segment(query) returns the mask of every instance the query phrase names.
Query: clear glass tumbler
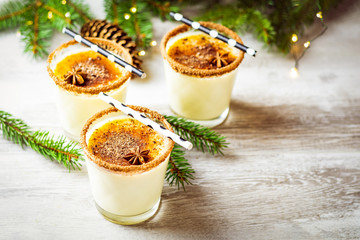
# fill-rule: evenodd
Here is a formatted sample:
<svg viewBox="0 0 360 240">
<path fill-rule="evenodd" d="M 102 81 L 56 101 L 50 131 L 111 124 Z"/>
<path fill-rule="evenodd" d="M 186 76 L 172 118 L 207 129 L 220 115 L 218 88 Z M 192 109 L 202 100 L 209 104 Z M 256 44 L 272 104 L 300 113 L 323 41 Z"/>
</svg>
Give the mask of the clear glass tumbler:
<svg viewBox="0 0 360 240">
<path fill-rule="evenodd" d="M 122 102 L 126 100 L 127 87 L 132 74 L 124 69 L 124 68 L 93 51 L 89 48 L 73 40 L 63 44 L 56 49 L 49 55 L 47 68 L 50 76 L 56 86 L 56 102 L 62 126 L 66 135 L 74 140 L 78 141 L 82 127 L 86 121 L 95 113 L 108 107 L 108 104 L 97 98 L 100 92 L 104 92 L 110 96 Z M 66 81 L 64 76 L 56 75 L 55 71 L 59 63 L 67 67 L 63 60 L 67 58 L 70 60 L 75 58 L 73 56 L 80 53 L 89 54 L 88 62 L 79 62 L 78 65 L 81 71 L 91 75 L 94 84 L 87 86 L 73 84 Z M 103 48 L 121 57 L 127 62 L 132 63 L 132 58 L 126 49 L 114 42 L 107 40 L 95 38 L 87 38 L 91 41 Z M 114 79 L 104 80 L 100 74 L 109 73 L 107 66 L 116 70 L 119 74 L 114 76 L 107 74 Z M 96 64 L 93 63 L 102 58 L 107 65 L 100 63 Z M 89 66 L 85 66 L 89 62 Z"/>
<path fill-rule="evenodd" d="M 173 141 L 166 137 L 159 134 L 149 127 L 130 117 L 115 108 L 109 108 L 96 114 L 87 121 L 82 131 L 80 141 L 86 159 L 88 174 L 92 191 L 96 206 L 99 212 L 108 220 L 115 223 L 125 225 L 135 224 L 147 220 L 157 212 L 159 205 L 166 171 L 168 164 L 170 154 L 174 145 Z M 165 118 L 156 112 L 143 107 L 131 106 L 135 110 L 141 112 L 164 127 L 172 131 L 171 125 L 167 122 Z M 137 154 L 131 155 L 134 151 L 147 157 L 146 162 L 140 165 L 133 165 L 137 159 L 131 158 Z"/>
<path fill-rule="evenodd" d="M 192 36 L 205 36 L 210 37 L 204 33 L 193 29 L 189 26 L 182 24 L 168 32 L 163 38 L 161 44 L 161 51 L 164 61 L 164 67 L 171 110 L 176 114 L 180 116 L 199 123 L 205 126 L 213 127 L 222 123 L 226 118 L 229 112 L 229 108 L 233 86 L 236 79 L 239 66 L 244 57 L 243 52 L 216 39 L 211 40 L 211 44 L 215 44 L 214 48 L 228 51 L 234 56 L 234 60 L 228 65 L 210 69 L 198 68 L 178 61 L 169 55 L 169 49 L 175 44 L 182 40 L 188 43 L 193 41 Z M 208 22 L 201 22 L 202 25 L 215 30 L 232 38 L 241 43 L 241 39 L 236 33 L 221 25 Z M 211 48 L 208 55 L 200 55 L 200 52 L 196 52 L 191 56 L 184 57 L 177 55 L 176 58 L 182 58 L 188 61 L 194 58 L 194 61 L 201 61 L 208 57 L 210 65 L 218 60 L 215 58 L 211 59 L 211 55 L 216 55 Z M 202 46 L 197 46 L 196 43 L 192 46 L 188 46 L 192 49 L 202 49 Z"/>
</svg>

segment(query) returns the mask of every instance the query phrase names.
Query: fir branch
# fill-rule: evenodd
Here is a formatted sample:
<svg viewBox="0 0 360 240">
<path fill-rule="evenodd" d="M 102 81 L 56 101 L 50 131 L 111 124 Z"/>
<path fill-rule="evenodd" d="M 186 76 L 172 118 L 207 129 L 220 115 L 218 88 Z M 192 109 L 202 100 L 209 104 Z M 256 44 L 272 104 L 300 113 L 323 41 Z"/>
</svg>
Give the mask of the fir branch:
<svg viewBox="0 0 360 240">
<path fill-rule="evenodd" d="M 37 49 L 42 47 L 38 44 L 39 26 L 39 18 L 38 7 L 35 8 L 34 17 L 34 21 L 33 25 L 34 35 L 32 42 L 32 51 L 35 56 L 40 52 L 40 51 Z M 40 3 L 39 1 L 38 3 Z"/>
<path fill-rule="evenodd" d="M 268 44 L 273 40 L 275 36 L 275 32 L 273 28 L 271 23 L 267 17 L 258 10 L 250 8 L 242 8 L 232 5 L 217 5 L 209 10 L 204 14 L 196 18 L 199 20 L 217 22 L 235 31 L 239 31 L 243 33 L 250 31 L 254 33 L 258 39 Z"/>
<path fill-rule="evenodd" d="M 0 127 L 2 131 L 2 133 L 5 138 L 6 139 L 18 144 L 23 148 L 28 144 L 28 139 L 31 135 L 30 127 L 23 121 L 20 119 L 15 118 L 10 114 L 4 111 L 0 111 Z"/>
<path fill-rule="evenodd" d="M 169 20 L 173 20 L 171 16 L 169 16 L 169 13 L 170 11 L 177 12 L 179 11 L 179 8 L 177 6 L 171 5 L 171 3 L 167 1 L 168 2 L 149 0 L 145 0 L 150 7 L 152 8 L 154 15 L 160 15 L 161 19 L 163 19 L 163 21 L 166 17 Z"/>
<path fill-rule="evenodd" d="M 114 24 L 118 24 L 119 22 L 119 18 L 117 8 L 117 3 L 116 5 L 114 1 L 112 4 L 113 12 L 112 10 L 113 16 L 113 22 Z"/>
<path fill-rule="evenodd" d="M 153 36 L 152 25 L 151 19 L 152 15 L 151 8 L 147 2 L 143 1 L 133 1 L 111 0 L 104 0 L 104 6 L 106 14 L 106 19 L 111 22 L 119 24 L 124 31 L 131 37 L 135 40 L 139 48 L 146 48 L 149 46 Z M 132 12 L 129 10 L 133 7 L 136 7 L 136 12 Z M 131 17 L 128 19 L 123 18 L 125 15 Z"/>
<path fill-rule="evenodd" d="M 9 113 L 0 110 L 0 127 L 2 131 L 4 138 L 13 142 L 20 145 L 21 147 L 28 146 L 45 157 L 51 160 L 55 160 L 69 169 L 80 169 L 81 164 L 80 161 L 83 161 L 81 150 L 76 142 L 72 141 L 67 141 L 65 137 L 61 136 L 56 138 L 54 136 L 50 136 L 49 132 L 45 131 L 40 131 L 32 132 L 27 124 L 22 120 L 14 117 Z"/>
<path fill-rule="evenodd" d="M 193 143 L 195 147 L 203 152 L 208 152 L 214 155 L 219 154 L 223 155 L 223 150 L 228 147 L 228 142 L 226 142 L 226 138 L 218 133 L 208 128 L 180 117 L 165 115 L 164 116 L 166 119 L 172 126 L 175 132 L 182 137 Z"/>
<path fill-rule="evenodd" d="M 7 3 L 3 4 L 0 10 L 0 30 L 8 28 L 16 27 L 16 26 L 20 25 L 23 19 L 22 15 L 26 12 L 30 10 L 32 8 L 32 4 L 29 4 L 28 1 L 23 1 L 19 0 L 17 1 L 8 1 Z"/>
<path fill-rule="evenodd" d="M 155 1 L 147 0 L 146 1 L 151 7 L 152 5 L 155 11 L 159 11 L 160 14 L 163 19 L 167 13 L 168 14 L 170 11 L 169 6 L 170 8 L 170 2 L 166 2 L 162 4 Z"/>
<path fill-rule="evenodd" d="M 180 146 L 176 144 L 175 145 L 170 156 L 169 162 L 166 173 L 165 178 L 169 185 L 171 186 L 176 185 L 179 190 L 180 186 L 185 190 L 185 184 L 192 184 L 191 180 L 195 179 L 194 175 L 193 175 L 195 172 L 184 156 L 185 153 L 181 146 Z"/>
<path fill-rule="evenodd" d="M 136 40 L 139 47 L 141 47 L 143 45 L 142 42 L 143 35 L 142 35 L 140 30 L 139 23 L 138 19 L 137 14 L 134 14 L 133 18 L 133 22 L 136 35 Z M 132 6 L 135 6 L 136 5 L 136 1 L 134 0 L 132 0 Z M 140 42 L 141 44 L 141 45 L 139 44 Z"/>
<path fill-rule="evenodd" d="M 77 0 L 67 0 L 67 4 L 72 8 L 70 10 L 72 14 L 75 13 L 78 15 L 73 18 L 76 19 L 76 24 L 81 25 L 88 21 L 90 21 L 93 17 L 90 13 L 90 9 L 88 5 L 82 3 L 81 1 Z"/>
<path fill-rule="evenodd" d="M 32 54 L 35 58 L 39 58 L 47 56 L 47 52 L 46 48 L 50 45 L 49 40 L 53 33 L 51 24 L 47 18 L 48 11 L 43 8 L 43 3 L 40 1 L 36 1 L 31 10 L 24 13 L 24 19 L 26 19 L 25 23 L 21 25 L 19 30 L 21 34 L 21 39 L 25 44 L 25 48 L 24 52 L 28 52 Z"/>
<path fill-rule="evenodd" d="M 45 131 L 36 131 L 32 136 L 32 141 L 30 141 L 30 147 L 45 157 L 53 160 L 57 160 L 61 164 L 62 164 L 69 169 L 80 169 L 81 163 L 80 165 L 79 160 L 82 161 L 81 153 L 81 149 L 78 147 L 78 143 L 71 141 L 68 142 L 64 136 L 61 136 L 57 138 L 53 137 L 55 136 L 50 136 L 49 132 Z"/>
<path fill-rule="evenodd" d="M 70 25 L 72 22 L 70 18 L 66 18 L 65 14 L 64 14 L 53 7 L 48 5 L 44 5 L 44 8 L 58 16 L 61 19 L 58 19 L 66 22 L 66 24 L 61 24 L 64 25 Z"/>
<path fill-rule="evenodd" d="M 90 19 L 89 10 L 88 5 L 82 4 L 80 0 L 67 1 L 51 0 L 27 0 L 23 2 L 16 0 L 15 1 L 6 3 L 0 6 L 0 30 L 13 27 L 20 26 L 21 39 L 25 44 L 25 52 L 31 53 L 35 58 L 44 57 L 48 55 L 47 49 L 50 44 L 50 39 L 53 35 L 53 29 L 56 29 L 60 31 L 65 27 L 84 24 L 83 23 Z"/>
</svg>

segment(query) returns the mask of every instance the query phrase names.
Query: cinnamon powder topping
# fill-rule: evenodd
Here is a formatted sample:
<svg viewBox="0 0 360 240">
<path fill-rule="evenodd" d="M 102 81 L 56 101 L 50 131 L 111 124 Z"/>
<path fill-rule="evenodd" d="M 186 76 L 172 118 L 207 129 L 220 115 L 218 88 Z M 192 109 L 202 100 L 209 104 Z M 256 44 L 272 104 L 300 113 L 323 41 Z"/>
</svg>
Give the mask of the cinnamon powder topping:
<svg viewBox="0 0 360 240">
<path fill-rule="evenodd" d="M 105 58 L 108 67 L 108 63 L 113 66 L 106 68 L 111 70 L 108 72 L 114 72 L 110 69 L 114 69 L 118 78 L 113 75 L 112 79 L 106 79 L 108 76 L 103 75 L 104 72 L 96 66 L 96 61 L 102 61 L 103 56 L 97 53 L 93 52 L 93 57 L 92 57 L 94 64 L 90 67 L 86 64 L 89 67 L 86 67 L 87 75 L 96 75 L 100 77 L 95 80 L 87 82 L 87 86 L 70 84 L 63 79 L 69 72 L 73 70 L 73 67 L 80 67 L 76 64 L 83 61 L 77 61 L 70 64 L 63 64 L 65 68 L 57 73 L 55 71 L 59 64 L 58 61 L 55 67 L 53 65 L 58 56 L 62 56 L 63 52 L 69 47 L 79 44 L 76 40 L 72 40 L 61 45 L 49 55 L 47 63 L 48 63 L 47 68 L 49 75 L 53 80 L 57 86 L 67 91 L 77 94 L 87 94 L 96 95 L 101 92 L 108 92 L 124 85 L 131 76 L 130 72 L 121 67 L 115 67 L 116 64 Z M 114 42 L 109 40 L 97 38 L 86 38 L 100 47 L 113 53 L 121 57 L 130 64 L 132 64 L 132 58 L 126 49 Z M 89 57 L 87 57 L 82 59 L 85 63 Z M 96 57 L 100 56 L 101 60 Z"/>
<path fill-rule="evenodd" d="M 91 153 L 109 163 L 125 166 L 128 165 L 139 165 L 144 164 L 152 160 L 160 151 L 159 145 L 162 141 L 162 137 L 152 129 L 136 120 L 131 118 L 124 118 L 110 121 L 94 131 L 89 140 L 88 146 Z"/>
<path fill-rule="evenodd" d="M 169 55 L 170 45 L 169 49 L 167 46 L 170 40 L 175 37 L 179 34 L 185 33 L 191 30 L 191 27 L 185 24 L 183 24 L 176 27 L 172 30 L 167 33 L 163 38 L 160 45 L 161 53 L 164 59 L 165 59 L 172 69 L 179 73 L 195 77 L 209 77 L 220 76 L 224 74 L 228 73 L 236 69 L 244 58 L 244 52 L 240 51 L 234 58 L 231 55 L 229 61 L 224 53 L 227 52 L 232 53 L 232 50 L 219 51 L 220 63 L 221 67 L 217 67 L 219 60 L 209 57 L 204 57 L 209 62 L 203 63 L 205 67 L 197 66 L 202 64 L 196 64 L 198 60 L 192 60 L 196 63 L 194 66 L 189 66 L 189 63 L 182 63 L 178 58 L 177 60 L 173 57 Z M 217 30 L 218 32 L 230 37 L 240 43 L 243 43 L 240 37 L 236 33 L 229 29 L 221 25 L 215 23 L 209 22 L 198 22 L 202 25 L 209 28 Z M 226 49 L 233 49 L 225 43 L 221 42 L 219 45 L 215 44 L 214 49 L 217 46 L 221 46 L 221 44 L 226 44 Z M 216 58 L 216 51 L 210 55 Z M 212 52 L 208 46 L 206 51 Z M 211 38 L 204 34 L 202 35 Z M 216 39 L 212 40 L 220 41 Z M 224 64 L 226 60 L 227 64 Z"/>
<path fill-rule="evenodd" d="M 178 40 L 172 45 L 168 48 L 168 55 L 172 58 L 177 62 L 181 64 L 185 65 L 191 68 L 200 69 L 215 69 L 220 68 L 226 66 L 231 63 L 236 59 L 236 56 L 231 52 L 232 50 L 227 44 L 217 39 L 212 38 L 204 34 L 198 34 L 182 38 Z"/>
<path fill-rule="evenodd" d="M 106 84 L 107 82 L 111 82 L 122 76 L 122 74 L 118 68 L 109 60 L 103 56 L 98 53 L 91 51 L 86 51 L 73 54 L 66 57 L 58 63 L 56 67 L 54 72 L 57 77 L 62 78 L 62 77 L 71 84 L 76 85 L 80 85 L 83 87 L 92 87 Z M 70 80 L 69 77 L 73 77 Z M 78 80 L 84 80 L 82 81 L 76 81 Z"/>
<path fill-rule="evenodd" d="M 80 136 L 80 143 L 83 150 L 88 159 L 99 166 L 114 172 L 129 175 L 146 172 L 156 167 L 168 158 L 174 146 L 174 142 L 168 138 L 155 132 L 154 130 L 134 119 L 126 117 L 122 112 L 114 107 L 112 107 L 97 113 L 86 122 Z M 173 131 L 171 126 L 161 114 L 144 107 L 129 105 L 127 106 L 145 115 L 154 121 L 158 122 L 168 130 Z M 130 164 L 124 157 L 135 148 L 139 147 L 139 151 L 149 150 L 148 158 L 145 164 L 137 165 Z M 117 118 L 103 125 L 99 128 L 98 134 L 94 133 L 97 131 L 89 132 L 92 125 L 97 121 L 114 115 L 124 117 L 119 119 Z M 99 150 L 99 146 L 96 147 L 97 144 L 105 144 L 109 148 L 118 149 L 114 152 L 103 152 L 96 155 L 95 150 Z M 105 132 L 113 132 L 113 141 L 109 141 L 105 138 L 110 134 Z M 103 131 L 100 129 L 104 126 L 108 126 L 109 131 Z M 91 138 L 96 136 L 101 138 L 95 141 L 91 141 Z M 86 135 L 91 133 L 91 137 Z M 92 146 L 95 147 L 93 152 Z M 110 125 L 112 123 L 116 125 Z"/>
</svg>

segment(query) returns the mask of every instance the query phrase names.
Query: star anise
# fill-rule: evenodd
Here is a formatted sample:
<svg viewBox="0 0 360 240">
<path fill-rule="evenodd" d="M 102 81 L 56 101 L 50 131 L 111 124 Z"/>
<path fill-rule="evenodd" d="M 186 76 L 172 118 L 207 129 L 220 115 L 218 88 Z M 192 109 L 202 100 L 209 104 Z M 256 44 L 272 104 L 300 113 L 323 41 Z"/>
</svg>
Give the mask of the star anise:
<svg viewBox="0 0 360 240">
<path fill-rule="evenodd" d="M 80 85 L 84 83 L 87 76 L 87 73 L 83 72 L 79 69 L 76 70 L 74 69 L 70 71 L 64 76 L 64 80 L 69 83 L 75 85 Z"/>
<path fill-rule="evenodd" d="M 219 52 L 217 52 L 215 57 L 211 60 L 211 63 L 216 64 L 216 67 L 219 68 L 223 67 L 229 64 L 228 61 L 229 61 L 228 57 L 229 53 L 228 52 L 222 53 L 220 56 Z"/>
<path fill-rule="evenodd" d="M 140 148 L 137 146 L 136 148 L 132 148 L 130 153 L 126 154 L 123 158 L 129 162 L 130 163 L 134 165 L 139 165 L 144 164 L 149 160 L 149 156 L 148 155 L 150 151 L 151 150 L 144 150 L 140 151 Z"/>
</svg>

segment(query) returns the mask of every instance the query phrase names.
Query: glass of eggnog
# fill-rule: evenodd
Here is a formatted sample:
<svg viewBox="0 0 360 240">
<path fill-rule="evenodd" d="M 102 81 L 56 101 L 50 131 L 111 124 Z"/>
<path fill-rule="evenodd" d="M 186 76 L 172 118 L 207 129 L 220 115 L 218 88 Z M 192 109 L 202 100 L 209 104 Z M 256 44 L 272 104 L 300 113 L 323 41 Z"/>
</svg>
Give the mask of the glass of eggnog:
<svg viewBox="0 0 360 240">
<path fill-rule="evenodd" d="M 85 122 L 95 113 L 108 107 L 108 104 L 97 98 L 100 92 L 104 92 L 110 96 L 122 102 L 125 102 L 127 88 L 131 75 L 131 73 L 100 54 L 73 40 L 61 45 L 49 55 L 47 68 L 50 76 L 56 85 L 56 101 L 61 123 L 66 135 L 75 140 L 79 140 L 81 130 Z M 114 42 L 108 40 L 93 38 L 88 38 L 90 41 L 122 58 L 129 63 L 132 64 L 132 59 L 128 51 Z"/>
<path fill-rule="evenodd" d="M 228 114 L 232 91 L 239 66 L 244 57 L 244 52 L 206 34 L 183 24 L 173 29 L 164 36 L 161 42 L 161 52 L 164 59 L 164 66 L 171 111 L 180 116 L 199 123 L 208 127 L 213 127 L 222 123 L 226 118 Z M 230 37 L 241 43 L 243 42 L 236 33 L 221 25 L 208 22 L 199 22 L 204 26 L 217 31 L 222 34 Z"/>
<path fill-rule="evenodd" d="M 112 222 L 124 225 L 134 224 L 145 221 L 155 214 L 159 206 L 166 170 L 168 165 L 169 157 L 174 145 L 173 141 L 166 137 L 156 132 L 148 126 L 114 108 L 110 108 L 97 113 L 91 117 L 85 124 L 81 133 L 80 143 L 85 155 L 88 174 L 93 195 L 97 209 L 105 218 Z M 171 125 L 166 120 L 163 116 L 156 112 L 143 107 L 135 106 L 128 106 L 133 109 L 140 112 L 154 121 L 158 123 L 163 127 L 172 131 Z"/>
</svg>

